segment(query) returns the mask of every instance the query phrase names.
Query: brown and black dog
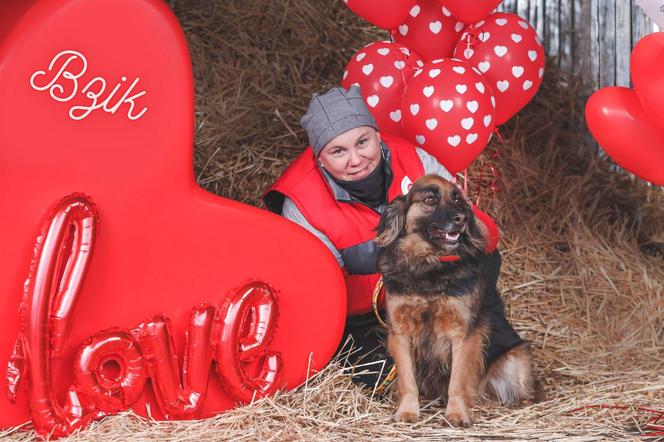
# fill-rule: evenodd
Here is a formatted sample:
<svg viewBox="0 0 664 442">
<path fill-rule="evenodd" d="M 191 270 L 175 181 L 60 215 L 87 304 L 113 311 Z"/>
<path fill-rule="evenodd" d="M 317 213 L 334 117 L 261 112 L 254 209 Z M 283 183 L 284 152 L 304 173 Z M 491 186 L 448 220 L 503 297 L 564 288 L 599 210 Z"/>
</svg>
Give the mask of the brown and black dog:
<svg viewBox="0 0 664 442">
<path fill-rule="evenodd" d="M 388 349 L 396 364 L 398 376 L 397 385 L 398 407 L 394 416 L 395 421 L 415 422 L 419 416 L 419 395 L 429 398 L 447 397 L 446 419 L 454 426 L 469 426 L 471 422 L 469 411 L 478 397 L 494 398 L 506 406 L 535 401 L 536 384 L 533 371 L 533 361 L 528 343 L 521 340 L 505 318 L 504 307 L 496 289 L 500 256 L 486 254 L 487 231 L 485 225 L 475 218 L 472 208 L 460 189 L 439 176 L 427 175 L 417 180 L 407 195 L 396 198 L 385 211 L 378 227 L 378 266 L 384 281 L 389 328 Z M 458 255 L 458 261 L 442 262 L 440 257 Z"/>
</svg>

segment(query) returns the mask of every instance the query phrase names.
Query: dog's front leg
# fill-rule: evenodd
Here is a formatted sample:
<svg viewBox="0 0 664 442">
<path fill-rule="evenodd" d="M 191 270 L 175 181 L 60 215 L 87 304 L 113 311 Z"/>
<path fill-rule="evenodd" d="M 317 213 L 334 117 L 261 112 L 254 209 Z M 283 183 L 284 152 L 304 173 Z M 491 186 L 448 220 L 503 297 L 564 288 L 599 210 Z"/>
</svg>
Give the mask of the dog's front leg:
<svg viewBox="0 0 664 442">
<path fill-rule="evenodd" d="M 399 400 L 399 404 L 396 412 L 393 417 L 396 422 L 416 422 L 419 417 L 419 394 L 415 376 L 415 369 L 412 358 L 410 337 L 404 334 L 398 334 L 391 330 L 388 337 L 388 349 L 394 360 L 397 368 L 397 383 Z"/>
<path fill-rule="evenodd" d="M 482 367 L 482 347 L 483 343 L 482 334 L 476 330 L 476 332 L 466 337 L 459 337 L 452 340 L 452 364 L 448 394 L 448 402 L 445 416 L 450 425 L 467 427 L 471 425 L 470 410 L 476 400 Z"/>
</svg>

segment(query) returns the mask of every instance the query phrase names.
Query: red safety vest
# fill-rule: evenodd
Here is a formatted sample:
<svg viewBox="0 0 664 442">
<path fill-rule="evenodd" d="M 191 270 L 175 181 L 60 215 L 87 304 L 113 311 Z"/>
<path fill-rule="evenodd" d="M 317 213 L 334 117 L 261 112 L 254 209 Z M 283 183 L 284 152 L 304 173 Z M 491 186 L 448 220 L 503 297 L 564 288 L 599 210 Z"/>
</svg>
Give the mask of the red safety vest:
<svg viewBox="0 0 664 442">
<path fill-rule="evenodd" d="M 361 203 L 335 200 L 334 193 L 316 162 L 312 148 L 308 146 L 302 154 L 298 156 L 267 191 L 263 197 L 267 207 L 280 214 L 282 204 L 276 207 L 268 202 L 271 192 L 277 192 L 291 199 L 312 226 L 327 236 L 335 247 L 340 250 L 355 246 L 375 238 L 375 229 L 380 219 L 380 214 Z M 388 192 L 388 202 L 408 191 L 415 180 L 424 174 L 423 166 L 413 144 L 403 139 L 383 134 L 382 139 L 390 150 L 393 179 Z M 376 273 L 359 275 L 344 271 L 347 289 L 348 315 L 362 314 L 372 310 L 372 293 L 380 275 Z M 492 237 L 496 236 L 490 251 L 494 250 L 498 232 L 494 223 L 487 215 L 475 212 L 489 228 Z"/>
</svg>

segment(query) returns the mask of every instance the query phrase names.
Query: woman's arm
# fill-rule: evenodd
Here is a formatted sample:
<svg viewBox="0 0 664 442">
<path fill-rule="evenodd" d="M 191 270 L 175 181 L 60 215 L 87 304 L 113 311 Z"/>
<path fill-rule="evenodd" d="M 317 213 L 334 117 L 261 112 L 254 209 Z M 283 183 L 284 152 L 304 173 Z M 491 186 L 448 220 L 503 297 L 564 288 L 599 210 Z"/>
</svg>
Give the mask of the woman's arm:
<svg viewBox="0 0 664 442">
<path fill-rule="evenodd" d="M 281 215 L 286 218 L 298 224 L 319 238 L 332 253 L 341 267 L 344 267 L 344 262 L 338 250 L 334 246 L 327 236 L 312 226 L 293 202 L 293 201 L 286 197 L 284 201 Z"/>
</svg>

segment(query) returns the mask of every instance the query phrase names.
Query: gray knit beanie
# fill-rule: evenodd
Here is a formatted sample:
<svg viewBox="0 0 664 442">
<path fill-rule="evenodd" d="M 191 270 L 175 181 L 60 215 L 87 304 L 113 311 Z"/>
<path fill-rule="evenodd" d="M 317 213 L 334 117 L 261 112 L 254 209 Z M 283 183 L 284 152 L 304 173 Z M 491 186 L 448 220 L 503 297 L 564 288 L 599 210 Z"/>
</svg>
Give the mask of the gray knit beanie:
<svg viewBox="0 0 664 442">
<path fill-rule="evenodd" d="M 359 86 L 353 85 L 347 90 L 341 87 L 334 87 L 322 95 L 314 94 L 311 100 L 307 111 L 300 120 L 301 126 L 307 131 L 309 142 L 317 157 L 322 149 L 335 137 L 349 130 L 362 126 L 369 126 L 378 130 L 376 122 L 364 103 Z"/>
</svg>

